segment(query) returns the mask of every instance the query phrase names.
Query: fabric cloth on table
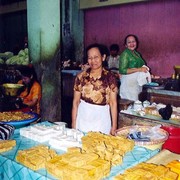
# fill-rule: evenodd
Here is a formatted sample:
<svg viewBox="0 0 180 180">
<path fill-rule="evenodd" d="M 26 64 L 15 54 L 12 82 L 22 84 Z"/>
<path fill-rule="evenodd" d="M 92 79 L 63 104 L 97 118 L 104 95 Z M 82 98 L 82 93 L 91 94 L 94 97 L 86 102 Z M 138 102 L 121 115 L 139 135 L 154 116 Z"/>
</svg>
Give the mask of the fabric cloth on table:
<svg viewBox="0 0 180 180">
<path fill-rule="evenodd" d="M 13 126 L 6 124 L 0 123 L 0 140 L 7 140 L 11 138 L 11 137 L 14 133 L 15 128 Z"/>
<path fill-rule="evenodd" d="M 16 129 L 12 138 L 16 141 L 17 145 L 11 150 L 7 152 L 0 154 L 0 179 L 23 180 L 21 179 L 36 180 L 44 179 L 49 180 L 54 180 L 58 179 L 49 174 L 45 168 L 40 169 L 42 170 L 34 171 L 19 163 L 17 163 L 16 158 L 17 154 L 19 150 L 26 149 L 30 148 L 34 146 L 40 145 L 40 143 L 37 142 L 30 139 L 28 139 L 22 136 L 20 136 L 20 129 Z M 104 178 L 104 180 L 113 180 L 115 176 L 119 174 L 119 173 L 123 173 L 126 169 L 131 167 L 141 162 L 147 161 L 150 158 L 155 155 L 159 152 L 159 149 L 154 150 L 150 150 L 143 147 L 135 146 L 134 149 L 126 154 L 125 155 L 123 159 L 123 164 L 112 167 L 111 171 L 108 177 Z M 53 124 L 46 121 L 45 121 L 40 123 L 40 124 L 49 126 Z M 63 151 L 58 151 L 58 154 L 62 154 L 65 152 Z M 41 143 L 48 146 L 48 142 Z"/>
</svg>

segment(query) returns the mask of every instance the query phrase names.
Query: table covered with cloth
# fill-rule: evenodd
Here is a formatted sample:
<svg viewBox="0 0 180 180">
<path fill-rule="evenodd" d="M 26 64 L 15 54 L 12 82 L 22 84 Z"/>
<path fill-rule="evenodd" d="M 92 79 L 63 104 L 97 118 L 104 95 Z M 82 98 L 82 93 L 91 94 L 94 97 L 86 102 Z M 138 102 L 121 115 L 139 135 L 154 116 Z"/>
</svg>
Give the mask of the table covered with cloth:
<svg viewBox="0 0 180 180">
<path fill-rule="evenodd" d="M 55 180 L 56 178 L 49 174 L 46 170 L 47 169 L 42 169 L 35 171 L 32 170 L 24 166 L 16 161 L 16 156 L 19 150 L 22 150 L 27 149 L 40 144 L 40 143 L 29 139 L 22 136 L 20 136 L 20 129 L 16 129 L 12 139 L 16 140 L 16 146 L 12 149 L 9 151 L 2 153 L 0 153 L 0 179 L 3 180 L 22 180 L 26 179 L 31 180 Z M 109 180 L 113 179 L 113 177 L 120 173 L 121 173 L 126 169 L 135 165 L 141 162 L 143 162 L 149 159 L 158 153 L 159 153 L 159 149 L 154 150 L 150 150 L 143 147 L 135 146 L 134 149 L 126 154 L 123 159 L 123 164 L 112 167 L 110 174 L 108 177 L 104 178 L 104 180 Z M 59 154 L 65 153 L 66 152 L 61 150 L 57 150 L 55 151 Z M 51 124 L 48 122 L 42 122 L 42 124 L 47 125 Z M 48 143 L 43 143 L 42 144 L 50 146 L 49 145 Z"/>
</svg>

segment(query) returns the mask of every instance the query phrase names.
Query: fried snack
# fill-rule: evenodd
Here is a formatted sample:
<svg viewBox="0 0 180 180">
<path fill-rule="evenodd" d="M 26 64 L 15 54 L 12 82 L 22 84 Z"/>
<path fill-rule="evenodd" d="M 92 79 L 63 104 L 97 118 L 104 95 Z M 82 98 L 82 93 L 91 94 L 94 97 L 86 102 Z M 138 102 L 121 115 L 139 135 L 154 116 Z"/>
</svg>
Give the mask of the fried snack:
<svg viewBox="0 0 180 180">
<path fill-rule="evenodd" d="M 87 179 L 85 180 L 99 180 L 108 175 L 109 175 L 111 166 L 109 162 L 100 158 L 95 154 L 91 153 L 79 153 L 76 152 L 72 153 L 66 153 L 62 155 L 57 156 L 50 160 L 46 163 L 46 168 L 48 172 L 59 179 L 65 179 L 72 180 L 76 179 L 81 180 Z"/>
<path fill-rule="evenodd" d="M 97 154 L 103 159 L 110 161 L 113 166 L 120 164 L 122 164 L 123 157 L 127 152 L 131 151 L 134 147 L 135 142 L 129 139 L 123 138 L 125 137 L 115 136 L 117 137 L 113 136 L 104 134 L 97 132 L 89 132 L 86 136 L 82 137 L 82 152 L 88 152 L 88 153 L 92 152 Z"/>
<path fill-rule="evenodd" d="M 167 167 L 163 165 L 158 165 L 150 163 L 141 163 L 133 167 L 126 170 L 125 171 L 123 174 L 119 175 L 118 175 L 113 179 L 116 180 L 123 180 L 121 179 L 128 180 L 150 180 L 148 179 L 157 180 L 177 180 L 178 176 L 178 174 L 172 171 Z"/>
<path fill-rule="evenodd" d="M 22 112 L 0 112 L 0 121 L 6 122 L 13 121 L 20 121 L 26 119 L 30 119 L 34 117 L 32 114 L 30 114 Z"/>
<path fill-rule="evenodd" d="M 16 147 L 16 141 L 14 140 L 1 140 L 0 143 L 0 153 L 5 152 L 11 150 L 15 145 Z"/>
<path fill-rule="evenodd" d="M 171 116 L 170 120 L 174 120 L 175 121 L 180 122 L 180 112 L 173 112 Z"/>
<path fill-rule="evenodd" d="M 105 177 L 109 175 L 111 167 L 110 162 L 107 161 L 103 159 L 99 158 L 96 160 L 95 160 L 84 166 L 81 168 L 88 170 L 88 174 L 90 178 L 91 176 L 91 179 L 102 179 L 102 177 Z"/>
<path fill-rule="evenodd" d="M 48 147 L 49 146 L 39 145 L 26 150 L 22 150 L 18 151 L 18 153 L 16 157 L 16 160 L 24 165 L 29 168 L 33 170 L 37 170 L 43 168 L 45 168 L 45 162 L 49 160 L 56 156 L 57 156 L 56 152 Z"/>
<path fill-rule="evenodd" d="M 48 172 L 59 179 L 63 179 L 74 180 L 76 179 L 81 180 L 99 180 L 109 175 L 112 166 L 118 165 L 122 163 L 123 157 L 126 153 L 134 148 L 134 141 L 122 137 L 116 136 L 107 135 L 97 132 L 89 132 L 86 136 L 82 137 L 82 148 L 68 148 L 67 153 L 57 156 L 46 162 L 46 168 Z"/>
<path fill-rule="evenodd" d="M 159 117 L 161 117 L 161 115 L 160 115 L 158 110 L 157 107 L 145 107 L 144 110 L 145 114 L 151 115 Z M 174 109 L 171 115 L 170 120 L 171 120 L 175 121 L 180 122 L 180 112 L 178 112 L 175 110 Z"/>
<path fill-rule="evenodd" d="M 67 153 L 80 152 L 81 152 L 81 148 L 79 147 L 70 147 L 68 148 L 67 149 Z"/>
<path fill-rule="evenodd" d="M 98 159 L 100 157 L 97 154 L 93 153 L 80 153 L 74 152 L 76 153 L 67 153 L 62 156 L 62 161 L 65 163 L 71 164 L 72 166 L 77 167 L 81 167 L 93 161 Z"/>
<path fill-rule="evenodd" d="M 178 180 L 180 180 L 180 161 L 176 160 L 174 160 L 170 162 L 165 166 L 168 167 L 172 170 L 170 171 L 172 171 L 178 174 L 179 175 Z"/>
<path fill-rule="evenodd" d="M 153 115 L 158 117 L 162 117 L 161 116 L 158 111 L 156 107 L 146 107 L 144 108 L 145 114 Z"/>
</svg>

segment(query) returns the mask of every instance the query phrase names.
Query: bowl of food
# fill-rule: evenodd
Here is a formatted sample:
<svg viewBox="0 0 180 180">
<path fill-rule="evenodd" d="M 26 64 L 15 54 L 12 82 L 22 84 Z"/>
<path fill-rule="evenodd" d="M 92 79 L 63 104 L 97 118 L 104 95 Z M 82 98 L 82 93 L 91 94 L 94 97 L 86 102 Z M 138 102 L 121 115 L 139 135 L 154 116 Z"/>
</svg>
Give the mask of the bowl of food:
<svg viewBox="0 0 180 180">
<path fill-rule="evenodd" d="M 2 86 L 2 91 L 4 95 L 9 96 L 18 96 L 18 94 L 19 94 L 21 89 L 22 89 L 24 85 L 20 84 L 6 83 L 4 84 L 2 84 L 1 88 Z"/>
<path fill-rule="evenodd" d="M 9 111 L 5 112 L 0 112 L 0 124 L 5 124 L 13 126 L 17 129 L 23 127 L 24 127 L 30 124 L 40 120 L 40 116 L 38 114 L 31 112 L 14 111 L 10 112 L 12 111 Z"/>
</svg>

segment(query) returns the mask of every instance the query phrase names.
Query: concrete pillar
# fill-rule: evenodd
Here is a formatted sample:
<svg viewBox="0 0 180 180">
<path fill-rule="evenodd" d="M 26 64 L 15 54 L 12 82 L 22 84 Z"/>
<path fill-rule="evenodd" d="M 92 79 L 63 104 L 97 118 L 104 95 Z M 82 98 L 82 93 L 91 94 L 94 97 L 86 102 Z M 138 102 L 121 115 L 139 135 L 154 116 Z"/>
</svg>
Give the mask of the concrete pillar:
<svg viewBox="0 0 180 180">
<path fill-rule="evenodd" d="M 28 28 L 28 40 L 30 51 L 31 58 L 34 64 L 38 62 L 43 60 L 42 59 L 52 58 L 59 47 L 60 43 L 60 0 L 27 0 L 27 6 Z"/>
<path fill-rule="evenodd" d="M 59 55 L 60 49 L 60 0 L 27 0 L 27 8 L 28 30 L 28 44 L 30 56 L 30 59 L 36 70 L 42 86 L 42 119 L 53 121 L 61 121 L 61 85 L 60 64 L 61 64 Z"/>
</svg>

